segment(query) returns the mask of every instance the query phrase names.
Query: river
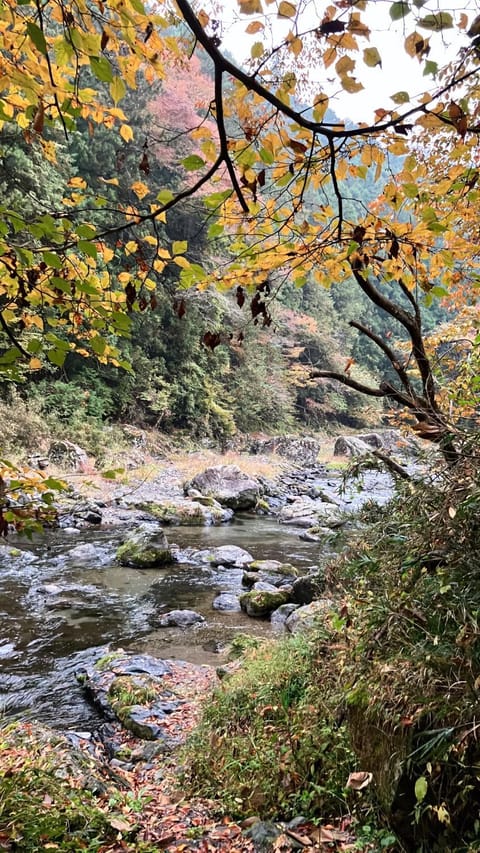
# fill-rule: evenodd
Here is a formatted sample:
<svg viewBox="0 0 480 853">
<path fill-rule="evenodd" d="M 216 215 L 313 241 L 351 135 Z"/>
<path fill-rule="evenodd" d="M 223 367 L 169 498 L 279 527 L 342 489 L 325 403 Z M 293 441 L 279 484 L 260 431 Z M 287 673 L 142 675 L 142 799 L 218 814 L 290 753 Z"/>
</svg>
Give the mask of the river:
<svg viewBox="0 0 480 853">
<path fill-rule="evenodd" d="M 90 729 L 98 723 L 97 712 L 86 702 L 83 690 L 76 684 L 75 671 L 96 658 L 105 644 L 167 657 L 214 664 L 219 662 L 218 649 L 239 632 L 268 636 L 272 630 L 268 621 L 252 619 L 241 613 L 227 613 L 214 610 L 211 604 L 218 592 L 240 593 L 242 570 L 238 569 L 195 565 L 190 562 L 179 562 L 162 569 L 139 570 L 120 566 L 115 562 L 115 550 L 126 533 L 124 527 L 83 529 L 74 536 L 61 530 L 46 531 L 31 542 L 20 543 L 20 553 L 9 551 L 18 544 L 10 541 L 0 557 L 0 701 L 4 718 L 32 718 L 60 728 Z M 331 556 L 335 535 L 324 543 L 305 542 L 299 538 L 300 529 L 277 523 L 275 518 L 263 516 L 237 516 L 231 523 L 217 527 L 178 527 L 167 530 L 170 543 L 175 542 L 181 550 L 190 548 L 201 549 L 227 544 L 245 548 L 257 559 L 274 559 L 292 563 L 304 572 Z M 205 624 L 186 630 L 151 627 L 154 614 L 182 608 L 196 609 L 205 617 Z M 347 504 L 356 506 L 375 495 L 383 502 L 392 489 L 387 475 L 375 474 L 366 492 L 342 495 Z"/>
</svg>

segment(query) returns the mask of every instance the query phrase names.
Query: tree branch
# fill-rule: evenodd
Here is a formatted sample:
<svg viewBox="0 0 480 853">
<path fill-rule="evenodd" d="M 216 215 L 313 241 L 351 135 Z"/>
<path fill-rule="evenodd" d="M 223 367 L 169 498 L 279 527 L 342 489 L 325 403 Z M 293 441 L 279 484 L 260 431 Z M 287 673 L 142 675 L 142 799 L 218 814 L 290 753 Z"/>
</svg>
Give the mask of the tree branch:
<svg viewBox="0 0 480 853">
<path fill-rule="evenodd" d="M 220 153 L 227 167 L 232 185 L 242 208 L 248 214 L 249 208 L 239 184 L 232 161 L 229 154 L 227 137 L 224 120 L 222 80 L 223 72 L 217 65 L 215 68 L 215 101 L 217 125 L 220 141 Z"/>
<path fill-rule="evenodd" d="M 0 325 L 9 339 L 12 343 L 26 359 L 31 359 L 31 355 L 26 351 L 14 336 L 4 318 L 2 313 L 0 313 Z"/>
<path fill-rule="evenodd" d="M 310 374 L 310 378 L 327 378 L 332 379 L 341 383 L 352 389 L 368 396 L 380 397 L 384 397 L 388 396 L 388 393 L 380 388 L 373 388 L 362 383 L 356 381 L 344 374 L 333 371 L 313 370 Z"/>
<path fill-rule="evenodd" d="M 401 117 L 397 115 L 384 123 L 340 130 L 331 128 L 319 122 L 315 122 L 305 118 L 301 113 L 282 101 L 259 82 L 255 76 L 249 75 L 223 55 L 216 45 L 213 39 L 208 36 L 194 12 L 188 0 L 176 0 L 176 4 L 183 19 L 196 39 L 203 47 L 212 60 L 215 66 L 230 74 L 235 79 L 242 83 L 250 91 L 254 92 L 302 127 L 330 139 L 377 135 L 385 130 L 394 129 L 398 125 L 403 125 L 408 117 L 420 112 L 424 113 L 428 112 L 426 106 L 421 104 L 408 109 Z M 451 80 L 436 92 L 434 96 L 437 100 L 452 89 L 478 73 L 478 67 L 458 77 Z"/>
<path fill-rule="evenodd" d="M 384 352 L 397 374 L 405 389 L 413 398 L 415 394 L 405 369 L 398 359 L 394 351 L 383 341 L 381 337 L 366 327 L 356 321 L 349 321 L 350 326 L 356 329 L 371 340 Z"/>
</svg>

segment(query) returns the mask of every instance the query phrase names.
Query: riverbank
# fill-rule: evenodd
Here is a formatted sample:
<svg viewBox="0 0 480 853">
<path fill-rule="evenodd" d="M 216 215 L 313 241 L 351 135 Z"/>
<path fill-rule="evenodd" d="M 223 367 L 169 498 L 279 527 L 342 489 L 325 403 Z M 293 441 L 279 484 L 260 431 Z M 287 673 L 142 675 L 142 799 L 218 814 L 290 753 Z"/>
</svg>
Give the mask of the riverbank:
<svg viewBox="0 0 480 853">
<path fill-rule="evenodd" d="M 99 761 L 99 767 L 107 767 L 107 776 L 114 772 L 113 788 L 109 781 L 106 790 L 94 793 L 95 820 L 91 817 L 85 819 L 85 826 L 95 828 L 96 837 L 84 836 L 86 849 L 100 853 L 135 850 L 147 853 L 158 849 L 209 850 L 241 851 L 260 850 L 266 836 L 255 841 L 243 832 L 249 829 L 248 825 L 242 826 L 226 816 L 225 803 L 219 804 L 212 800 L 180 800 L 174 790 L 178 778 L 177 774 L 178 762 L 173 753 L 157 755 L 155 750 L 138 741 L 133 734 L 119 729 L 117 719 L 114 724 L 114 741 L 117 737 L 117 748 L 111 749 L 112 737 L 98 740 L 97 735 L 53 735 L 53 745 L 66 742 L 72 744 L 69 738 L 74 737 L 74 749 L 93 757 Z M 89 536 L 99 525 L 86 526 L 58 532 L 48 542 L 48 559 L 33 561 L 25 566 L 25 592 L 23 596 L 28 603 L 30 619 L 45 606 L 45 601 L 53 601 L 58 595 L 58 591 L 47 585 L 37 572 L 41 564 L 51 571 L 56 559 L 59 576 L 68 576 L 72 569 L 76 572 L 76 585 L 70 582 L 69 600 L 63 600 L 63 609 L 55 606 L 49 611 L 54 618 L 52 623 L 46 623 L 57 636 L 61 647 L 65 648 L 62 624 L 69 626 L 69 635 L 86 638 L 89 625 L 99 625 L 106 640 L 112 629 L 111 616 L 117 606 L 115 599 L 111 594 L 111 578 L 116 574 L 122 585 L 137 576 L 147 585 L 143 592 L 160 580 L 162 609 L 165 609 L 165 579 L 171 586 L 172 576 L 160 569 L 161 575 L 156 575 L 157 570 L 140 571 L 117 567 L 115 560 L 115 549 L 107 538 L 99 548 L 97 543 L 94 549 L 80 551 L 76 545 L 79 536 Z M 146 500 L 147 495 L 159 501 L 166 496 L 172 501 L 183 495 L 183 481 L 189 479 L 208 462 L 212 461 L 210 457 L 206 460 L 203 454 L 195 459 L 194 469 L 189 455 L 187 470 L 182 466 L 186 463 L 174 464 L 172 460 L 157 460 L 151 477 L 145 477 L 135 469 L 132 479 L 127 482 L 112 481 L 106 478 L 105 490 L 99 499 L 98 490 L 104 487 L 92 480 L 91 476 L 82 472 L 74 481 L 80 497 L 96 500 L 102 513 L 101 536 L 123 535 L 120 531 L 125 527 L 136 525 L 135 505 Z M 34 798 L 37 817 L 42 809 L 42 803 L 46 803 L 47 816 L 53 816 L 54 809 L 50 802 L 54 803 L 56 795 L 60 803 L 66 803 L 67 819 L 64 811 L 54 818 L 61 823 L 64 819 L 64 829 L 48 828 L 46 836 L 42 822 L 37 818 L 38 832 L 43 831 L 31 844 L 40 844 L 39 837 L 43 846 L 15 847 L 14 836 L 10 835 L 5 842 L 7 850 L 22 849 L 26 851 L 43 849 L 78 850 L 74 841 L 65 834 L 71 807 L 82 813 L 85 804 L 76 800 L 79 791 L 84 791 L 83 782 L 78 782 L 68 769 L 65 773 L 58 764 L 53 769 L 46 767 L 48 779 L 44 790 L 40 784 L 36 789 L 41 768 L 32 768 L 32 793 L 38 790 L 38 797 L 44 791 L 42 800 Z M 351 818 L 344 814 L 333 828 L 329 823 L 322 828 L 323 834 L 305 821 L 301 821 L 301 810 L 295 813 L 294 823 L 280 823 L 272 829 L 268 821 L 258 820 L 253 821 L 259 833 L 270 833 L 269 849 L 298 849 L 309 846 L 312 850 L 333 849 L 356 849 L 371 850 L 376 849 L 366 842 L 363 847 L 351 847 L 355 843 L 351 834 Z M 287 479 L 288 488 L 283 494 L 283 505 L 288 508 L 294 506 L 299 501 L 309 508 L 317 501 L 323 506 L 323 500 L 317 496 L 328 483 L 318 484 L 312 476 L 312 469 L 303 469 L 301 474 L 293 475 L 297 467 L 288 461 L 267 458 L 268 476 L 264 472 L 261 476 L 271 481 L 274 466 L 278 464 L 276 479 L 276 489 L 282 477 Z M 182 704 L 181 718 L 182 740 L 198 717 L 198 709 L 215 679 L 213 668 L 205 668 L 201 677 L 201 689 L 196 691 L 196 697 Z M 196 527 L 191 529 L 182 527 L 170 528 L 174 536 L 193 535 L 197 549 L 203 536 L 223 534 L 229 536 L 230 542 L 234 531 L 242 530 L 242 523 L 211 527 Z M 266 519 L 268 523 L 276 525 L 274 533 L 275 545 L 279 548 L 280 531 L 284 530 L 291 549 L 298 554 L 298 545 L 301 529 L 291 525 L 278 525 L 278 519 Z M 21 760 L 14 767 L 7 763 L 9 751 L 15 756 L 15 748 L 7 735 L 5 739 L 7 762 L 3 774 L 3 779 L 9 779 L 17 770 L 23 774 L 25 767 Z M 143 628 L 143 637 L 136 642 L 130 637 L 130 652 L 145 651 L 153 632 L 146 623 Z M 252 545 L 254 525 L 258 522 L 264 524 L 265 517 L 252 514 L 244 521 L 243 530 Z M 58 795 L 51 792 L 49 787 L 52 777 L 56 778 L 63 775 L 67 783 Z M 326 465 L 321 465 L 314 476 L 332 477 L 332 483 L 339 485 L 340 480 Z M 22 725 L 17 731 L 17 737 L 29 736 L 38 729 L 33 722 L 30 727 Z M 20 809 L 17 816 L 12 815 L 9 819 L 9 829 L 17 830 L 23 820 Z M 103 586 L 108 581 L 108 599 L 101 593 L 102 608 L 98 606 L 99 577 Z M 133 605 L 133 598 L 129 597 L 128 604 L 125 599 L 119 600 L 121 611 L 131 614 Z M 143 593 L 138 598 L 138 616 L 145 617 L 146 599 Z M 302 547 L 313 549 L 316 554 L 319 550 L 318 541 L 303 542 Z M 50 645 L 50 638 L 46 635 L 43 656 L 47 647 L 56 655 L 57 645 Z M 258 457 L 249 457 L 247 463 L 259 471 Z M 232 568 L 229 568 L 222 580 L 232 584 Z M 17 777 L 16 791 L 25 783 L 28 788 L 26 777 Z M 67 544 L 66 561 L 57 549 L 68 543 L 68 536 L 71 543 Z M 85 596 L 86 590 L 90 599 L 82 598 L 77 615 L 76 595 Z M 235 583 L 241 583 L 243 571 L 235 569 Z M 203 581 L 212 571 L 210 567 L 201 570 Z M 183 632 L 185 646 L 190 642 L 193 635 Z M 184 671 L 181 681 L 189 685 L 190 675 Z M 95 564 L 95 572 L 100 574 L 94 582 L 91 565 L 92 559 Z M 208 613 L 212 615 L 211 602 L 213 597 L 211 589 L 209 596 Z M 192 566 L 187 565 L 188 580 L 191 586 Z M 250 622 L 263 628 L 266 623 L 261 620 L 254 620 Z M 174 693 L 181 688 L 178 683 L 168 687 Z M 130 787 L 123 789 L 123 782 L 118 781 L 125 776 Z M 265 534 L 264 528 L 260 527 L 257 535 L 263 539 Z M 196 687 L 197 677 L 192 675 L 190 686 Z M 164 643 L 166 628 L 158 632 L 163 635 L 160 643 Z M 34 648 L 38 638 L 32 634 L 31 642 Z M 49 748 L 38 748 L 38 753 L 49 752 Z M 27 748 L 27 752 L 21 754 L 35 753 L 35 748 Z M 236 811 L 242 813 L 242 805 L 238 802 Z M 258 816 L 248 811 L 249 820 Z M 140 623 L 133 623 L 132 627 L 136 632 Z M 152 822 L 158 835 L 152 836 Z M 98 724 L 92 729 L 96 733 L 101 728 Z M 17 647 L 13 649 L 13 655 L 21 650 Z M 150 707 L 146 707 L 146 715 L 148 720 Z M 124 760 L 134 755 L 135 761 Z M 22 597 L 17 595 L 14 601 L 19 602 Z M 169 717 L 169 722 L 173 725 L 174 717 Z M 223 794 L 220 784 L 218 791 L 219 795 Z M 169 829 L 169 824 L 174 824 L 174 830 Z M 308 492 L 314 493 L 314 498 L 308 496 Z M 92 794 L 90 790 L 89 798 L 91 806 Z M 258 555 L 256 550 L 252 548 L 254 556 Z M 13 572 L 18 580 L 18 570 Z M 342 786 L 346 782 L 342 774 Z M 179 838 L 173 838 L 173 834 L 179 834 Z M 47 848 L 44 844 L 57 846 Z M 363 498 L 372 496 L 368 492 Z M 60 833 L 57 840 L 54 833 Z M 215 745 L 211 746 L 214 755 Z M 100 809 L 97 800 L 100 796 Z M 181 747 L 180 741 L 175 747 Z M 118 789 L 122 793 L 119 799 Z M 105 517 L 110 520 L 105 524 Z M 58 543 L 55 536 L 60 536 Z"/>
</svg>

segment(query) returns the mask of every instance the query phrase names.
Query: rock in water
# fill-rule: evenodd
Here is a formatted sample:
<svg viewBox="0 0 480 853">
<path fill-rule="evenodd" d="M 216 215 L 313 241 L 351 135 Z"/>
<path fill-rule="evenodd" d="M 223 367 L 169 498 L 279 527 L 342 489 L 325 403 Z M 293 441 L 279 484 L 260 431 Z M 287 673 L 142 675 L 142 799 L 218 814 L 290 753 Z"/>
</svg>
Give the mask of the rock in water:
<svg viewBox="0 0 480 853">
<path fill-rule="evenodd" d="M 121 565 L 138 568 L 152 568 L 171 563 L 174 559 L 163 530 L 156 525 L 143 524 L 139 526 L 135 532 L 117 549 L 116 558 Z"/>
<path fill-rule="evenodd" d="M 205 496 L 210 496 L 223 506 L 229 507 L 235 511 L 240 510 L 245 510 L 254 508 L 261 493 L 261 487 L 258 481 L 245 474 L 235 465 L 213 466 L 194 477 L 192 481 L 186 484 L 184 489 L 187 494 L 193 488 Z"/>
</svg>

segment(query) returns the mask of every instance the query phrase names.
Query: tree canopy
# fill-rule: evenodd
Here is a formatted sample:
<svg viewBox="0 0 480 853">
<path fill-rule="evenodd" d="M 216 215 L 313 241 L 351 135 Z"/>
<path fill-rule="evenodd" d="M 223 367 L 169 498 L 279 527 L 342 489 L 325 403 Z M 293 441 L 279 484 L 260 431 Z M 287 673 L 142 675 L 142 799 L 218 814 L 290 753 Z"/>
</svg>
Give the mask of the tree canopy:
<svg viewBox="0 0 480 853">
<path fill-rule="evenodd" d="M 342 374 L 316 365 L 312 376 L 340 381 L 371 396 L 387 399 L 409 410 L 421 436 L 440 442 L 449 461 L 455 460 L 454 436 L 459 424 L 452 415 L 459 394 L 442 407 L 436 370 L 423 331 L 420 304 L 438 297 L 463 310 L 474 300 L 479 279 L 477 225 L 479 24 L 467 7 L 439 11 L 436 3 L 339 0 L 335 3 L 237 0 L 237 22 L 251 46 L 248 64 L 237 63 L 224 47 L 223 8 L 180 1 L 143 4 L 142 0 L 76 2 L 3 0 L 0 6 L 1 59 L 0 144 L 13 133 L 22 135 L 25 158 L 58 165 L 81 124 L 93 139 L 107 130 L 116 148 L 92 187 L 80 171 L 51 193 L 43 208 L 21 212 L 7 202 L 0 210 L 0 320 L 5 340 L 0 366 L 4 373 L 17 376 L 20 362 L 35 372 L 47 360 L 60 367 L 71 350 L 129 369 L 115 342 L 130 331 L 132 311 L 150 311 L 170 269 L 178 271 L 181 287 L 231 291 L 238 305 L 249 308 L 249 322 L 268 327 L 272 321 L 271 305 L 286 280 L 301 288 L 308 280 L 324 288 L 343 281 L 359 289 L 392 320 L 394 338 L 401 332 L 410 341 L 401 354 L 371 326 L 351 317 L 353 327 L 380 349 L 393 376 L 371 387 L 357 378 L 351 363 Z M 372 122 L 340 121 L 333 112 L 339 92 L 358 98 L 363 70 L 382 75 L 382 31 L 377 28 L 381 5 L 381 27 L 395 27 L 397 46 L 422 70 L 423 92 L 415 97 L 402 88 L 378 103 L 375 83 L 371 92 Z M 168 214 L 195 195 L 202 199 L 202 217 L 213 247 L 210 261 L 201 266 L 185 239 L 170 239 Z M 151 128 L 136 138 L 130 117 L 148 91 L 171 107 L 169 127 Z M 192 69 L 202 65 L 208 77 L 196 93 L 195 109 L 182 108 L 180 94 Z M 107 188 L 118 183 L 119 165 L 128 157 L 132 165 L 128 192 L 112 205 Z M 144 180 L 162 153 L 165 138 L 176 141 L 177 161 L 170 148 L 154 190 Z M 477 341 L 474 320 L 465 320 L 466 354 L 472 358 Z M 373 202 L 365 203 L 363 190 L 352 191 L 352 180 L 373 185 Z M 448 64 L 442 62 L 446 41 L 454 38 L 456 47 Z M 225 339 L 209 332 L 203 343 L 213 349 Z"/>
</svg>

